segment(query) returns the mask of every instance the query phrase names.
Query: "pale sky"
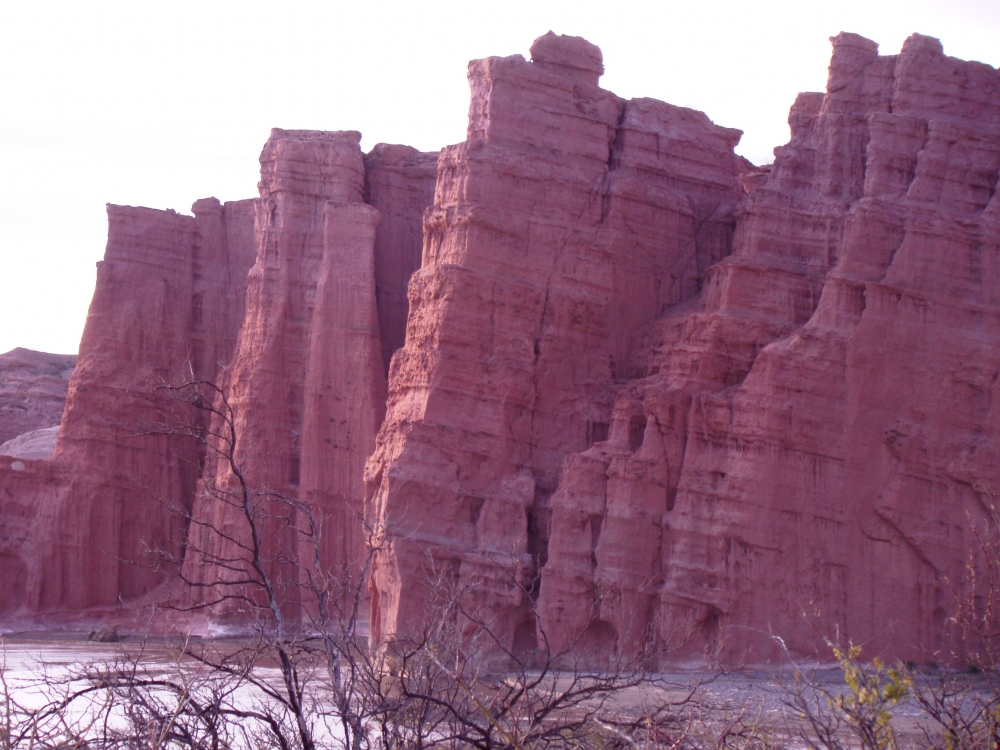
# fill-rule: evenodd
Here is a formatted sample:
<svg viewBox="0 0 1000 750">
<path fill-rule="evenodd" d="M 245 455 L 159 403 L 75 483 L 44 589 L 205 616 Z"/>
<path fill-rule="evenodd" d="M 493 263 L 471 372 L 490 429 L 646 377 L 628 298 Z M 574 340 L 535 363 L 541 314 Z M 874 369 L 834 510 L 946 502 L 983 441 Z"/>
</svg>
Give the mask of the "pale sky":
<svg viewBox="0 0 1000 750">
<path fill-rule="evenodd" d="M 947 54 L 1000 66 L 1000 0 L 804 0 L 784 1 L 626 0 L 557 2 L 548 0 L 355 2 L 293 0 L 73 2 L 4 1 L 0 13 L 0 353 L 18 346 L 60 353 L 76 352 L 106 239 L 106 202 L 185 211 L 196 199 L 213 195 L 224 201 L 256 196 L 259 153 L 271 127 L 362 131 L 365 151 L 379 142 L 405 143 L 427 151 L 464 140 L 468 100 L 466 65 L 472 58 L 527 53 L 533 39 L 548 31 L 585 37 L 603 49 L 606 72 L 601 85 L 623 97 L 652 97 L 705 111 L 716 123 L 745 131 L 738 151 L 757 164 L 771 160 L 771 150 L 788 139 L 787 111 L 798 91 L 824 89 L 832 35 L 849 30 L 878 41 L 881 54 L 896 54 L 906 36 L 916 31 L 941 38 Z"/>
</svg>

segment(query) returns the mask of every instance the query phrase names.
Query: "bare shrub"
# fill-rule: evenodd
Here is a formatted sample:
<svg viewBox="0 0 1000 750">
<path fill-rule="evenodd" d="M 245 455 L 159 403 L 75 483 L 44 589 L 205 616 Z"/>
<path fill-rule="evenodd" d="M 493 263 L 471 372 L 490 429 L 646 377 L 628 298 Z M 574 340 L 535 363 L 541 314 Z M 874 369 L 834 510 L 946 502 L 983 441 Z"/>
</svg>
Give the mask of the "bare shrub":
<svg viewBox="0 0 1000 750">
<path fill-rule="evenodd" d="M 207 381 L 157 386 L 157 404 L 167 395 L 183 408 L 161 410 L 161 423 L 147 424 L 142 435 L 164 434 L 198 441 L 208 461 L 222 468 L 218 484 L 210 471 L 202 489 L 226 516 L 225 523 L 197 517 L 185 508 L 170 508 L 198 531 L 180 556 L 152 549 L 146 561 L 184 582 L 183 595 L 167 605 L 173 618 L 181 612 L 215 612 L 240 626 L 240 636 L 225 640 L 182 639 L 169 645 L 175 655 L 169 669 L 148 660 L 149 639 L 123 644 L 117 660 L 77 666 L 55 677 L 40 673 L 35 689 L 45 696 L 41 706 L 30 707 L 5 691 L 5 748 L 279 748 L 283 750 L 325 748 L 476 748 L 761 747 L 746 716 L 735 716 L 711 746 L 691 731 L 698 713 L 697 686 L 667 698 L 649 667 L 655 656 L 648 649 L 628 659 L 614 652 L 584 663 L 572 648 L 554 653 L 543 628 L 538 629 L 538 651 L 522 654 L 507 647 L 487 617 L 470 605 L 475 582 L 458 583 L 443 572 L 430 581 L 434 617 L 411 635 L 370 648 L 364 630 L 363 616 L 372 558 L 392 530 L 367 528 L 368 554 L 359 564 L 331 571 L 320 558 L 322 527 L 313 508 L 300 499 L 252 485 L 241 463 L 241 443 L 234 411 L 223 389 Z M 628 690 L 644 689 L 643 700 L 632 708 L 619 700 Z M 201 415 L 192 425 L 176 419 L 193 410 Z M 209 575 L 188 576 L 190 560 Z"/>
</svg>

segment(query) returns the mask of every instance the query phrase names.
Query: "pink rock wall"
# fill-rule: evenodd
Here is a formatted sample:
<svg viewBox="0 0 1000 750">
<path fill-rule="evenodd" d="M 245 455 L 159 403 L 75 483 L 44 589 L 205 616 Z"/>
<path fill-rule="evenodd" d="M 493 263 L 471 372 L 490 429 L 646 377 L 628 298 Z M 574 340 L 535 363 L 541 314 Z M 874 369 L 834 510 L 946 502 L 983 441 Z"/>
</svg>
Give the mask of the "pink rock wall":
<svg viewBox="0 0 1000 750">
<path fill-rule="evenodd" d="M 44 514 L 45 510 L 53 504 L 56 488 L 69 482 L 67 472 L 58 470 L 53 461 L 36 461 L 0 456 L 0 550 L 0 614 L 6 618 L 28 610 L 28 601 L 37 601 L 37 592 L 29 591 L 29 579 L 36 583 L 40 549 L 34 543 L 36 521 L 40 515 L 45 515 L 43 522 L 51 519 L 51 514 Z"/>
<path fill-rule="evenodd" d="M 321 524 L 319 558 L 326 571 L 340 577 L 344 583 L 354 579 L 362 563 L 366 539 L 362 522 L 364 515 L 364 465 L 384 416 L 386 390 L 376 297 L 376 240 L 380 212 L 362 203 L 327 203 L 325 211 L 324 258 L 318 284 L 317 302 L 306 377 L 306 414 L 303 431 L 302 499 L 313 508 Z M 310 540 L 301 540 L 300 560 L 311 562 L 313 558 Z"/>
<path fill-rule="evenodd" d="M 357 132 L 275 131 L 264 148 L 256 228 L 258 256 L 250 275 L 246 314 L 225 386 L 235 417 L 239 446 L 238 459 L 252 491 L 303 499 L 312 505 L 322 528 L 321 563 L 337 575 L 359 564 L 364 554 L 363 511 L 363 470 L 385 411 L 385 360 L 395 349 L 384 344 L 379 329 L 400 329 L 407 310 L 397 299 L 414 267 L 412 247 L 427 200 L 428 171 L 437 158 L 402 146 L 379 145 L 363 159 Z M 215 554 L 237 555 L 218 532 L 237 538 L 246 531 L 238 515 L 211 491 L 234 487 L 229 467 L 208 465 L 194 513 L 200 525 L 193 527 L 185 566 L 192 579 L 209 581 L 217 574 L 205 561 Z M 278 562 L 296 548 L 302 565 L 312 565 L 313 555 L 280 519 L 265 523 L 266 554 L 275 577 L 289 583 L 297 579 L 294 565 Z M 298 595 L 294 587 L 284 592 L 290 607 Z M 383 209 L 387 218 L 384 228 L 379 220 Z"/>
<path fill-rule="evenodd" d="M 199 416 L 154 388 L 186 378 L 216 378 L 218 361 L 228 359 L 242 307 L 242 291 L 253 250 L 239 224 L 247 218 L 246 203 L 226 204 L 211 199 L 195 204 L 195 218 L 151 209 L 109 206 L 109 240 L 87 321 L 53 459 L 42 469 L 25 469 L 4 475 L 4 513 L 21 514 L 20 528 L 31 530 L 7 546 L 6 557 L 19 560 L 10 576 L 23 596 L 2 601 L 3 611 L 74 611 L 113 606 L 122 598 L 135 598 L 161 582 L 162 576 L 146 567 L 150 550 L 179 551 L 187 526 L 178 510 L 190 506 L 201 456 L 197 444 L 184 436 L 159 434 L 181 425 L 197 425 Z M 25 476 L 44 477 L 37 484 L 24 480 Z"/>
<path fill-rule="evenodd" d="M 422 214 L 433 202 L 437 173 L 438 152 L 424 153 L 407 146 L 379 144 L 364 157 L 366 175 L 365 186 L 365 202 L 376 208 L 380 215 L 375 241 L 375 279 L 384 372 L 388 373 L 391 357 L 404 344 L 408 307 L 407 289 L 410 277 L 420 267 L 423 238 Z"/>
<path fill-rule="evenodd" d="M 990 396 L 997 371 L 994 195 L 999 163 L 1000 74 L 987 66 L 946 58 L 936 40 L 914 35 L 899 56 L 879 57 L 875 43 L 844 33 L 835 38 L 827 95 L 801 94 L 791 112 L 792 141 L 778 150 L 770 172 L 744 180 L 750 193 L 740 208 L 733 256 L 711 270 L 700 310 L 672 312 L 658 323 L 649 376 L 620 388 L 609 442 L 567 459 L 554 507 L 549 563 L 543 571 L 540 606 L 546 627 L 565 641 L 580 626 L 595 628 L 607 642 L 634 649 L 650 631 L 663 644 L 695 643 L 735 659 L 775 656 L 771 632 L 798 652 L 824 654 L 823 637 L 840 636 L 919 661 L 951 653 L 945 621 L 954 611 L 956 585 L 977 543 L 973 535 L 996 486 L 996 433 Z"/>
<path fill-rule="evenodd" d="M 238 437 L 238 461 L 251 489 L 261 493 L 271 492 L 297 497 L 302 474 L 303 430 L 307 371 L 318 284 L 323 267 L 326 206 L 329 201 L 362 203 L 364 171 L 357 132 L 289 131 L 274 129 L 261 154 L 260 196 L 256 205 L 256 261 L 249 275 L 245 317 L 225 387 Z M 245 534 L 238 511 L 203 489 L 196 500 L 188 550 L 184 565 L 191 580 L 214 581 L 220 574 L 205 560 L 219 554 L 234 559 L 241 554 L 224 537 L 241 538 Z M 295 538 L 288 526 L 275 517 L 261 530 L 268 542 L 268 562 L 274 575 L 290 581 L 295 576 L 276 560 L 295 546 Z M 204 481 L 209 489 L 231 490 L 234 480 L 229 465 L 208 464 Z"/>
<path fill-rule="evenodd" d="M 534 572 L 545 562 L 549 498 L 557 486 L 563 454 L 585 448 L 608 428 L 612 380 L 638 367 L 633 351 L 641 328 L 669 307 L 697 295 L 706 267 L 728 253 L 735 205 L 741 193 L 736 175 L 747 166 L 732 151 L 741 133 L 713 125 L 703 114 L 648 100 L 623 101 L 596 85 L 603 69 L 599 50 L 584 40 L 548 34 L 533 44 L 531 63 L 518 56 L 470 63 L 471 102 L 468 141 L 442 151 L 434 207 L 425 215 L 423 263 L 411 282 L 406 344 L 393 360 L 386 420 L 367 470 L 370 519 L 383 531 L 375 571 L 371 629 L 376 641 L 419 625 L 428 600 L 428 579 L 441 575 L 481 588 L 483 604 L 509 642 L 528 647 L 535 634 L 526 596 L 532 594 Z"/>
<path fill-rule="evenodd" d="M 76 355 L 56 355 L 19 348 L 0 355 L 0 445 L 24 433 L 59 425 L 62 416 L 69 379 L 76 362 Z"/>
<path fill-rule="evenodd" d="M 649 99 L 623 100 L 600 88 L 601 51 L 584 40 L 548 33 L 533 44 L 530 55 L 471 62 L 468 140 L 434 155 L 382 144 L 363 157 L 357 132 L 273 131 L 263 151 L 259 199 L 232 203 L 197 201 L 194 215 L 109 206 L 109 241 L 52 460 L 0 458 L 0 614 L 93 612 L 149 593 L 163 578 L 142 565 L 149 551 L 186 552 L 186 573 L 206 583 L 218 575 L 199 553 L 232 552 L 201 524 L 188 529 L 180 510 L 239 538 L 239 519 L 209 491 L 232 486 L 232 476 L 196 443 L 164 428 L 204 425 L 203 416 L 153 387 L 193 377 L 220 383 L 235 409 L 242 466 L 254 489 L 307 501 L 321 523 L 320 564 L 332 575 L 356 570 L 369 540 L 376 549 L 370 625 L 375 643 L 413 630 L 432 614 L 434 583 L 460 584 L 509 647 L 530 649 L 543 627 L 553 647 L 637 651 L 645 641 L 740 661 L 775 657 L 772 633 L 799 654 L 825 654 L 824 637 L 850 638 L 895 657 L 939 661 L 953 653 L 955 594 L 1000 481 L 995 387 L 1000 371 L 1000 72 L 945 56 L 938 41 L 915 34 L 897 56 L 879 56 L 874 43 L 850 33 L 834 37 L 827 93 L 801 93 L 788 113 L 792 139 L 761 169 L 733 154 L 741 133 L 714 125 L 703 114 Z M 264 528 L 267 562 L 286 584 L 300 579 L 280 558 L 313 559 L 278 518 Z"/>
<path fill-rule="evenodd" d="M 363 468 L 385 409 L 385 366 L 394 349 L 381 344 L 380 324 L 400 335 L 407 307 L 398 300 L 419 257 L 420 219 L 431 198 L 437 155 L 381 144 L 363 161 L 357 134 L 275 130 L 263 151 L 260 199 L 223 204 L 209 198 L 193 204 L 194 217 L 142 208 L 109 207 L 109 237 L 54 457 L 50 462 L 2 460 L 4 498 L 0 508 L 0 588 L 9 594 L 0 605 L 2 613 L 82 612 L 140 598 L 164 581 L 163 572 L 149 568 L 155 556 L 179 557 L 190 543 L 186 564 L 192 577 L 210 579 L 218 573 L 198 566 L 197 551 L 211 549 L 219 538 L 196 526 L 190 534 L 184 514 L 229 529 L 235 519 L 203 490 L 207 481 L 224 487 L 229 477 L 204 447 L 184 433 L 207 427 L 205 413 L 155 387 L 199 379 L 223 386 L 239 416 L 240 459 L 255 489 L 309 498 L 323 524 L 323 558 L 332 569 L 356 564 L 363 556 Z M 293 546 L 287 531 L 272 526 L 268 543 L 285 556 Z M 362 203 L 363 197 L 386 212 L 387 226 L 378 235 L 379 211 Z M 24 378 L 18 375 L 15 390 L 25 391 Z"/>
</svg>

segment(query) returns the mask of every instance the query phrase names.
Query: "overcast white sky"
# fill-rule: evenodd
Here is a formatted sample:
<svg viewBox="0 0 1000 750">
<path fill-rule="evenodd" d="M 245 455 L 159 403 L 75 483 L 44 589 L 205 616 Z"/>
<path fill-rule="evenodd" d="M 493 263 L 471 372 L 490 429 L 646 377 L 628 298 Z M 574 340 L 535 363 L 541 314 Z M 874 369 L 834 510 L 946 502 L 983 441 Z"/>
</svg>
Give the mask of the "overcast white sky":
<svg viewBox="0 0 1000 750">
<path fill-rule="evenodd" d="M 756 163 L 770 161 L 772 148 L 787 141 L 787 110 L 799 90 L 823 90 L 830 51 L 828 37 L 845 29 L 877 40 L 882 54 L 894 54 L 912 31 L 940 37 L 948 54 L 1000 66 L 1000 0 L 775 0 L 623 0 L 558 2 L 548 0 L 356 2 L 294 0 L 73 2 L 6 0 L 0 7 L 0 352 L 19 346 L 62 353 L 76 352 L 94 284 L 94 264 L 104 253 L 107 202 L 187 211 L 197 198 L 213 195 L 224 201 L 255 196 L 259 153 L 271 127 L 361 130 L 365 151 L 379 142 L 406 143 L 428 151 L 464 139 L 468 98 L 466 64 L 471 58 L 526 53 L 533 39 L 547 31 L 583 36 L 603 48 L 606 72 L 601 85 L 625 97 L 648 96 L 705 111 L 715 122 L 746 132 L 738 151 Z"/>
</svg>

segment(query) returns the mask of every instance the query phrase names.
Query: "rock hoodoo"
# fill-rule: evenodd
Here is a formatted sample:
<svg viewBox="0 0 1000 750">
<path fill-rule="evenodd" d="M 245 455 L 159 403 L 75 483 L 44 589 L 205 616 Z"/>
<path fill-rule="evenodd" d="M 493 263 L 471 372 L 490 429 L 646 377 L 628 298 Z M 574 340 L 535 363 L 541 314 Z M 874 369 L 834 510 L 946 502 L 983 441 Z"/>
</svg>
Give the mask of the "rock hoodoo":
<svg viewBox="0 0 1000 750">
<path fill-rule="evenodd" d="M 220 541 L 203 530 L 232 528 L 231 512 L 212 492 L 234 482 L 228 468 L 171 425 L 207 429 L 206 416 L 161 386 L 202 379 L 221 386 L 238 427 L 241 466 L 253 487 L 305 501 L 323 522 L 322 564 L 334 569 L 358 563 L 373 543 L 370 631 L 376 643 L 420 627 L 440 579 L 459 585 L 510 648 L 531 650 L 543 628 L 553 645 L 634 651 L 647 641 L 741 659 L 769 659 L 773 633 L 796 651 L 816 654 L 834 631 L 908 659 L 948 651 L 955 593 L 1000 484 L 1000 418 L 992 397 L 1000 369 L 1000 73 L 986 65 L 948 58 L 936 40 L 914 34 L 898 56 L 879 56 L 876 44 L 851 33 L 834 37 L 827 92 L 799 94 L 790 111 L 791 140 L 761 169 L 734 154 L 741 132 L 713 124 L 704 114 L 650 99 L 624 100 L 598 86 L 604 62 L 597 46 L 549 32 L 523 56 L 473 61 L 468 139 L 437 154 L 382 144 L 362 155 L 359 133 L 274 130 L 261 155 L 260 197 L 240 202 L 197 201 L 192 215 L 109 206 L 109 240 L 52 459 L 0 457 L 0 615 L 94 613 L 156 593 L 163 577 L 141 564 L 150 550 L 183 557 L 187 576 L 208 582 Z M 18 411 L 46 415 L 11 425 L 1 441 L 60 422 L 43 398 Z M 296 540 L 281 523 L 265 529 L 273 566 L 285 565 Z M 0 356 L 0 414 L 17 400 L 4 369 Z"/>
</svg>

